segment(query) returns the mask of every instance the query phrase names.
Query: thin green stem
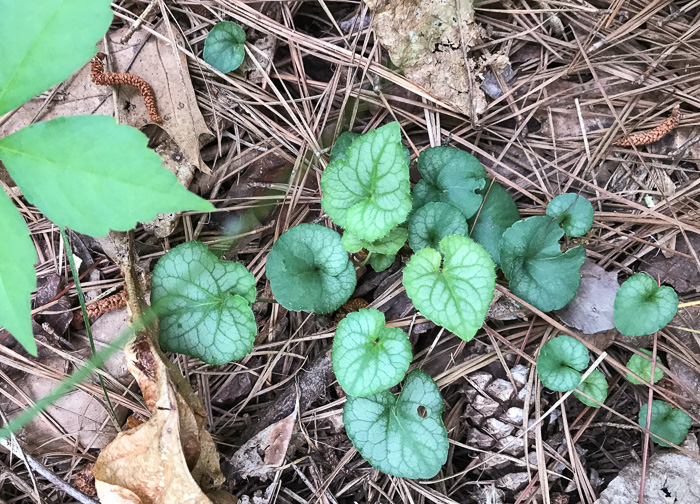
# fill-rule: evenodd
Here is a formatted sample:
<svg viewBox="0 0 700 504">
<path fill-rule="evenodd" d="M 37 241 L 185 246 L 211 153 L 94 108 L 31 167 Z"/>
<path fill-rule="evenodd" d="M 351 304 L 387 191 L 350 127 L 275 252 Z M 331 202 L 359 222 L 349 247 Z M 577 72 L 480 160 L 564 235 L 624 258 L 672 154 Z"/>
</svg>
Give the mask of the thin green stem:
<svg viewBox="0 0 700 504">
<path fill-rule="evenodd" d="M 81 286 L 78 269 L 75 264 L 71 247 L 68 238 L 65 227 L 61 227 L 60 230 L 74 282 L 82 312 L 87 335 L 91 346 L 92 355 L 95 356 L 97 352 L 92 334 L 84 296 Z M 110 415 L 117 429 L 122 430 L 110 399 L 102 377 L 99 373 L 97 375 L 106 400 Z"/>
</svg>

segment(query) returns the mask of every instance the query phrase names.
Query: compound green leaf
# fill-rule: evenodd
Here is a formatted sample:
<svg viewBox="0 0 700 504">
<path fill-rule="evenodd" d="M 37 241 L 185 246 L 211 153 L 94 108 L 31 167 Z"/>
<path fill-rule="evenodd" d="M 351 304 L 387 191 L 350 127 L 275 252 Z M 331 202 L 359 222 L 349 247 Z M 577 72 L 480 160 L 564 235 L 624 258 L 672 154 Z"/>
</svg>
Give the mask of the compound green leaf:
<svg viewBox="0 0 700 504">
<path fill-rule="evenodd" d="M 256 295 L 254 276 L 240 263 L 219 260 L 202 242 L 187 242 L 176 247 L 164 255 L 155 266 L 152 278 L 151 303 L 157 311 L 160 322 L 159 342 L 163 350 L 187 354 L 213 365 L 220 365 L 245 356 L 252 350 L 257 330 L 256 322 L 251 307 Z"/>
<path fill-rule="evenodd" d="M 626 366 L 632 372 L 644 379 L 647 383 L 651 382 L 651 363 L 652 352 L 645 349 L 641 349 L 638 351 L 650 357 L 648 359 L 635 353 L 629 360 Z M 663 376 L 663 372 L 661 368 L 655 365 L 653 383 L 656 383 L 661 380 Z M 627 373 L 627 378 L 632 384 L 641 385 L 645 383 L 635 378 L 632 374 Z M 661 363 L 661 359 L 657 355 L 657 362 Z"/>
<path fill-rule="evenodd" d="M 556 220 L 562 227 L 567 235 L 573 237 L 579 237 L 585 235 L 590 229 L 593 223 L 594 217 L 594 209 L 589 200 L 582 196 L 572 193 L 566 193 L 555 197 L 547 206 L 546 210 L 546 214 Z"/>
<path fill-rule="evenodd" d="M 31 293 L 36 287 L 36 278 L 34 265 L 37 261 L 37 255 L 26 224 L 10 198 L 0 189 L 0 228 L 2 232 L 3 245 L 0 249 L 0 320 L 0 326 L 4 326 L 27 351 L 36 357 L 37 349 L 33 334 L 31 320 Z"/>
<path fill-rule="evenodd" d="M 395 254 L 388 254 L 372 253 L 369 259 L 369 263 L 376 272 L 380 272 L 385 270 L 389 268 L 394 262 L 396 258 Z"/>
<path fill-rule="evenodd" d="M 347 434 L 359 453 L 374 467 L 387 474 L 408 478 L 433 478 L 447 460 L 448 448 L 447 432 L 442 421 L 443 401 L 438 388 L 434 381 L 425 373 L 419 370 L 413 370 L 407 377 L 401 393 L 396 397 L 387 390 L 366 398 L 349 396 L 345 405 L 343 418 Z"/>
<path fill-rule="evenodd" d="M 113 17 L 109 0 L 34 0 L 30 1 L 0 0 L 0 52 L 2 59 L 0 66 L 0 116 L 13 109 L 55 84 L 64 80 L 88 61 L 97 52 L 96 44 L 108 29 Z"/>
<path fill-rule="evenodd" d="M 649 428 L 650 432 L 658 436 L 650 436 L 653 441 L 664 447 L 669 447 L 670 445 L 659 438 L 662 438 L 676 445 L 680 445 L 685 439 L 691 426 L 692 421 L 690 416 L 680 409 L 673 409 L 666 401 L 654 400 L 652 403 L 651 419 Z M 647 416 L 648 412 L 648 403 L 641 407 L 638 418 L 639 426 L 646 427 Z"/>
<path fill-rule="evenodd" d="M 453 147 L 441 147 L 429 148 L 422 152 L 418 159 L 418 168 L 423 178 L 415 185 L 413 194 L 414 200 L 413 208 L 417 209 L 429 202 L 440 202 L 449 203 L 455 206 L 468 218 L 475 214 L 481 204 L 483 196 L 477 192 L 485 186 L 486 171 L 479 161 L 473 156 L 466 152 Z"/>
<path fill-rule="evenodd" d="M 504 188 L 495 182 L 489 186 L 490 179 L 486 179 L 486 187 L 478 192 L 486 197 L 479 212 L 469 219 L 470 237 L 482 246 L 488 251 L 497 267 L 500 265 L 500 254 L 499 247 L 503 233 L 512 225 L 520 219 L 516 204 L 513 199 Z"/>
<path fill-rule="evenodd" d="M 585 260 L 585 250 L 579 246 L 562 253 L 560 249 L 559 240 L 565 233 L 552 218 L 544 216 L 535 216 L 515 223 L 504 233 L 500 245 L 501 268 L 509 282 L 510 291 L 544 312 L 562 308 L 573 298 L 580 284 L 581 278 L 579 271 Z"/>
<path fill-rule="evenodd" d="M 324 209 L 333 222 L 365 240 L 373 241 L 383 237 L 399 224 L 404 221 L 411 208 L 411 202 L 408 164 L 405 159 L 398 123 L 394 122 L 357 137 L 346 151 L 346 157 L 338 159 L 327 167 L 321 178 L 321 184 L 323 195 L 321 202 Z"/>
<path fill-rule="evenodd" d="M 349 299 L 355 289 L 356 281 L 356 272 L 343 247 L 340 235 L 333 230 L 317 224 L 301 224 L 291 228 L 280 236 L 267 257 L 266 272 L 275 299 L 288 310 L 327 313 L 334 311 Z"/>
<path fill-rule="evenodd" d="M 332 163 L 340 159 L 346 159 L 347 157 L 346 152 L 354 140 L 360 135 L 351 131 L 346 131 L 341 133 L 334 144 L 331 149 L 329 158 L 329 162 Z"/>
<path fill-rule="evenodd" d="M 479 245 L 469 238 L 459 235 L 450 235 L 440 242 L 441 253 L 431 248 L 423 248 L 413 255 L 403 271 L 403 282 L 407 294 L 419 311 L 429 319 L 451 331 L 464 340 L 470 340 L 482 326 L 492 298 L 495 285 L 495 267 L 488 253 Z"/>
<path fill-rule="evenodd" d="M 206 38 L 203 53 L 203 59 L 209 64 L 224 74 L 237 69 L 244 62 L 245 52 L 244 45 L 246 38 L 245 33 L 241 26 L 234 22 L 230 21 L 220 21 L 210 31 Z"/>
<path fill-rule="evenodd" d="M 363 248 L 370 252 L 388 255 L 392 255 L 396 254 L 406 241 L 408 237 L 408 232 L 406 228 L 400 226 L 391 230 L 386 236 L 374 241 L 363 240 L 349 231 L 343 233 L 342 242 L 345 250 L 351 253 L 355 253 L 359 251 Z"/>
<path fill-rule="evenodd" d="M 613 310 L 613 317 L 616 329 L 626 336 L 639 336 L 652 334 L 666 326 L 674 317 L 678 308 L 678 298 L 674 289 L 667 286 L 658 286 L 656 281 L 648 274 L 641 273 L 634 275 L 623 282 L 616 294 Z"/>
<path fill-rule="evenodd" d="M 341 387 L 349 395 L 359 397 L 369 396 L 391 388 L 403 379 L 412 359 L 412 349 L 406 333 L 402 329 L 385 327 L 385 316 L 377 309 L 360 309 L 359 311 L 350 313 L 338 324 L 333 340 L 332 359 L 333 369 Z"/>
<path fill-rule="evenodd" d="M 93 236 L 106 236 L 110 230 L 125 231 L 132 229 L 138 221 L 148 221 L 156 218 L 158 214 L 188 210 L 208 211 L 214 209 L 211 204 L 185 189 L 171 172 L 162 167 L 160 157 L 147 147 L 147 137 L 137 129 L 124 125 L 117 125 L 112 117 L 94 115 L 62 117 L 46 122 L 36 123 L 0 140 L 0 155 L 8 171 L 27 199 L 59 227 L 69 227 L 76 231 Z"/>
<path fill-rule="evenodd" d="M 538 376 L 543 385 L 551 390 L 563 392 L 572 390 L 578 386 L 581 380 L 581 371 L 587 367 L 589 360 L 589 354 L 585 345 L 573 337 L 562 335 L 550 340 L 544 344 L 537 359 L 537 370 Z"/>
<path fill-rule="evenodd" d="M 593 370 L 585 380 L 577 386 L 577 390 L 574 391 L 574 395 L 583 403 L 588 406 L 596 408 L 600 407 L 600 405 L 579 393 L 578 390 L 582 391 L 602 404 L 607 397 L 608 389 L 608 385 L 604 374 L 598 370 Z"/>
<path fill-rule="evenodd" d="M 414 251 L 427 247 L 439 250 L 439 243 L 444 237 L 457 234 L 467 236 L 468 228 L 465 217 L 458 208 L 451 204 L 439 202 L 431 202 L 422 206 L 415 211 L 410 218 L 408 230 L 409 244 Z"/>
</svg>

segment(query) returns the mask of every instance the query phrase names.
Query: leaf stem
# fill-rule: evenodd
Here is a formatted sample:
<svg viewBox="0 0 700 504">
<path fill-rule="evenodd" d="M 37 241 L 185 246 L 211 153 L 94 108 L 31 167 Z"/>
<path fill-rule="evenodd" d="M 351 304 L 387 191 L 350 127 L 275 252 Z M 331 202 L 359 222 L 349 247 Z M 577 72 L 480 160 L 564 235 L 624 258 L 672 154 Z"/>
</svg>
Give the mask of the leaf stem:
<svg viewBox="0 0 700 504">
<path fill-rule="evenodd" d="M 72 251 L 66 231 L 66 227 L 61 227 L 60 232 L 64 245 L 77 293 L 83 316 L 86 331 L 91 347 L 92 355 L 95 356 L 97 352 L 92 334 L 84 296 L 81 285 L 79 272 L 75 264 Z M 108 409 L 116 428 L 120 431 L 121 427 L 118 420 L 102 377 L 99 373 L 97 375 L 107 403 Z"/>
</svg>

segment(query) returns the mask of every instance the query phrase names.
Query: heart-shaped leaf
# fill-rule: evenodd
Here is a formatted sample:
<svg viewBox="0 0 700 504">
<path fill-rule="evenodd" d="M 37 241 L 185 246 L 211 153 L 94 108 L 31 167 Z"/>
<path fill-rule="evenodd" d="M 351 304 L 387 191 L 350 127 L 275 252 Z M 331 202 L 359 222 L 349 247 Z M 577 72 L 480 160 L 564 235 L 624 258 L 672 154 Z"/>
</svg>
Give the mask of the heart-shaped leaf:
<svg viewBox="0 0 700 504">
<path fill-rule="evenodd" d="M 329 162 L 332 163 L 342 158 L 343 159 L 347 158 L 346 152 L 352 143 L 352 142 L 360 135 L 351 131 L 346 131 L 341 133 L 334 144 L 331 149 L 329 158 Z"/>
<path fill-rule="evenodd" d="M 495 182 L 490 184 L 490 179 L 486 179 L 486 187 L 478 192 L 486 196 L 480 211 L 469 220 L 470 237 L 485 248 L 489 253 L 497 267 L 500 265 L 500 254 L 499 247 L 503 233 L 511 226 L 520 219 L 516 204 L 513 199 L 504 188 Z"/>
<path fill-rule="evenodd" d="M 254 276 L 240 263 L 219 260 L 202 242 L 187 242 L 176 247 L 164 255 L 155 266 L 152 277 L 151 302 L 158 314 L 160 322 L 160 345 L 165 350 L 194 356 L 209 364 L 218 365 L 242 358 L 252 350 L 257 328 L 251 307 L 256 295 Z"/>
<path fill-rule="evenodd" d="M 562 392 L 572 390 L 578 386 L 581 380 L 581 371 L 587 367 L 589 360 L 589 353 L 585 345 L 573 337 L 562 335 L 545 342 L 537 358 L 537 370 L 538 376 L 543 385 L 551 390 Z"/>
<path fill-rule="evenodd" d="M 147 137 L 137 129 L 124 125 L 117 125 L 112 117 L 95 115 L 62 117 L 46 122 L 36 123 L 0 140 L 0 155 L 8 171 L 27 199 L 59 227 L 69 227 L 76 231 L 93 236 L 106 236 L 110 230 L 125 231 L 132 229 L 137 223 L 152 220 L 160 213 L 190 210 L 211 211 L 213 205 L 185 189 L 171 172 L 161 166 L 161 158 L 147 147 Z"/>
<path fill-rule="evenodd" d="M 365 240 L 373 241 L 383 237 L 399 224 L 404 221 L 411 208 L 409 171 L 401 141 L 400 129 L 398 123 L 394 122 L 357 137 L 346 151 L 346 157 L 342 157 L 330 164 L 322 174 L 321 183 L 323 194 L 321 202 L 324 209 L 333 222 Z"/>
<path fill-rule="evenodd" d="M 275 299 L 288 310 L 327 313 L 334 311 L 349 299 L 355 289 L 356 281 L 356 272 L 342 244 L 340 235 L 333 230 L 317 224 L 301 224 L 291 228 L 280 236 L 267 257 L 266 272 Z"/>
<path fill-rule="evenodd" d="M 501 268 L 509 282 L 509 288 L 513 293 L 544 312 L 562 308 L 573 298 L 580 284 L 581 278 L 579 271 L 585 260 L 585 250 L 579 246 L 562 253 L 558 241 L 565 233 L 552 218 L 544 216 L 535 216 L 515 223 L 504 233 L 500 245 Z"/>
<path fill-rule="evenodd" d="M 371 266 L 375 272 L 380 272 L 385 270 L 389 268 L 394 262 L 396 258 L 395 254 L 391 255 L 376 253 L 371 253 L 369 260 Z"/>
<path fill-rule="evenodd" d="M 37 350 L 32 329 L 31 318 L 31 293 L 36 287 L 36 278 L 34 265 L 37 261 L 37 255 L 27 227 L 24 220 L 9 197 L 0 187 L 0 219 L 2 230 L 3 245 L 0 249 L 0 310 L 0 326 L 4 326 L 27 351 L 36 356 Z"/>
<path fill-rule="evenodd" d="M 359 311 L 350 313 L 339 323 L 334 336 L 332 354 L 333 369 L 340 385 L 348 395 L 360 397 L 369 396 L 390 388 L 397 384 L 403 379 L 412 359 L 411 345 L 405 332 L 398 328 L 385 327 L 385 316 L 377 309 L 360 309 Z"/>
<path fill-rule="evenodd" d="M 344 411 L 343 419 L 348 436 L 363 458 L 376 468 L 385 473 L 399 477 L 412 478 L 430 478 L 436 475 L 447 459 L 448 447 L 447 433 L 442 421 L 443 401 L 437 386 L 427 374 L 419 370 L 415 370 L 408 375 L 400 395 L 396 397 L 387 390 L 367 398 L 348 396 Z"/>
<path fill-rule="evenodd" d="M 652 352 L 645 349 L 641 349 L 638 351 L 650 357 L 648 359 L 643 357 L 642 355 L 634 354 L 629 360 L 626 366 L 629 370 L 644 379 L 647 383 L 651 382 L 651 363 Z M 656 383 L 661 380 L 663 376 L 663 372 L 661 368 L 655 365 L 653 383 Z M 645 384 L 631 374 L 627 373 L 626 377 L 632 384 L 639 385 Z M 657 355 L 657 362 L 661 363 L 661 359 Z"/>
<path fill-rule="evenodd" d="M 466 152 L 453 147 L 441 147 L 429 148 L 422 152 L 418 159 L 418 169 L 423 177 L 414 188 L 414 210 L 430 202 L 442 202 L 452 204 L 462 212 L 465 218 L 469 218 L 478 210 L 483 198 L 477 191 L 485 186 L 486 171 L 479 161 L 473 156 Z"/>
<path fill-rule="evenodd" d="M 363 248 L 370 252 L 388 255 L 392 255 L 396 254 L 406 241 L 408 237 L 408 232 L 406 228 L 400 226 L 391 230 L 386 236 L 374 241 L 368 241 L 362 239 L 347 230 L 343 235 L 342 242 L 345 250 L 351 253 L 355 253 L 359 251 Z"/>
<path fill-rule="evenodd" d="M 428 247 L 439 250 L 439 243 L 444 237 L 457 234 L 467 236 L 468 230 L 466 220 L 458 208 L 451 204 L 439 202 L 431 202 L 422 206 L 412 214 L 409 223 L 408 233 L 410 246 L 415 251 Z"/>
<path fill-rule="evenodd" d="M 572 193 L 566 193 L 555 197 L 547 206 L 546 210 L 546 214 L 556 220 L 562 227 L 567 235 L 573 237 L 577 237 L 585 235 L 590 229 L 593 223 L 594 217 L 594 209 L 589 200 L 582 196 Z"/>
<path fill-rule="evenodd" d="M 482 326 L 492 298 L 495 285 L 495 267 L 488 253 L 479 245 L 470 239 L 460 235 L 444 237 L 440 244 L 441 253 L 431 248 L 424 248 L 415 253 L 403 270 L 403 282 L 407 294 L 419 311 L 426 317 L 456 334 L 463 339 L 470 340 Z"/>
<path fill-rule="evenodd" d="M 678 298 L 674 289 L 667 286 L 658 286 L 656 281 L 650 275 L 641 273 L 628 278 L 620 287 L 616 295 L 613 310 L 613 315 L 615 326 L 621 333 L 627 336 L 639 336 L 652 334 L 666 326 L 674 317 L 678 308 Z"/>
<path fill-rule="evenodd" d="M 209 64 L 224 74 L 237 69 L 244 62 L 245 52 L 244 44 L 246 39 L 244 31 L 241 26 L 234 22 L 230 21 L 220 21 L 210 31 L 205 40 L 203 55 L 203 59 Z"/>
<path fill-rule="evenodd" d="M 0 52 L 2 59 L 0 66 L 0 116 L 13 109 L 55 84 L 64 80 L 88 61 L 97 52 L 96 44 L 108 29 L 113 17 L 109 0 L 1 0 L 0 5 Z"/>
<path fill-rule="evenodd" d="M 654 400 L 652 403 L 651 419 L 649 429 L 655 436 L 650 436 L 653 441 L 664 447 L 669 447 L 669 444 L 661 440 L 658 436 L 676 445 L 680 445 L 685 440 L 692 423 L 691 417 L 681 410 L 672 408 L 666 401 Z M 639 425 L 643 427 L 647 426 L 648 403 L 642 406 L 639 413 L 638 420 Z"/>
<path fill-rule="evenodd" d="M 603 404 L 607 397 L 608 389 L 607 381 L 604 374 L 598 370 L 593 370 L 585 380 L 577 386 L 577 390 L 574 391 L 574 395 L 583 403 L 590 407 L 599 408 L 601 405 L 582 395 L 579 391 L 583 392 Z"/>
</svg>

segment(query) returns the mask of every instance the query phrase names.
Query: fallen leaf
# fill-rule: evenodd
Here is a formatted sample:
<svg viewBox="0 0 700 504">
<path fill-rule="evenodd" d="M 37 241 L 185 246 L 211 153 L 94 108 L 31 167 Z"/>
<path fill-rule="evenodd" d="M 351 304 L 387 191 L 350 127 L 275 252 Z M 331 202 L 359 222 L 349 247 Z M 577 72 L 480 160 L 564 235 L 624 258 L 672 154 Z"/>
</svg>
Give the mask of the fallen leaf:
<svg viewBox="0 0 700 504">
<path fill-rule="evenodd" d="M 644 270 L 653 277 L 659 279 L 661 283 L 670 285 L 679 293 L 692 293 L 700 291 L 700 272 L 697 264 L 692 257 L 687 257 L 690 253 L 687 242 L 684 237 L 678 236 L 676 240 L 676 251 L 686 255 L 674 254 L 667 258 L 661 254 L 657 254 L 648 259 L 648 265 Z M 700 235 L 692 233 L 686 233 L 691 245 L 696 251 L 700 251 Z"/>
<path fill-rule="evenodd" d="M 98 495 L 102 503 L 179 503 L 212 504 L 202 489 L 214 490 L 224 482 L 218 463 L 218 456 L 212 438 L 204 429 L 206 418 L 203 407 L 191 389 L 177 369 L 166 360 L 148 337 L 141 335 L 130 341 L 125 348 L 126 365 L 139 383 L 145 403 L 152 415 L 148 421 L 120 433 L 100 454 L 93 469 Z M 218 498 L 217 502 L 226 502 Z"/>
<path fill-rule="evenodd" d="M 266 428 L 261 431 L 238 449 L 231 458 L 229 464 L 240 477 L 247 478 L 251 476 L 263 479 L 267 479 L 283 464 L 289 443 L 293 432 L 297 414 L 297 407 L 291 414 Z"/>
<path fill-rule="evenodd" d="M 574 298 L 562 309 L 555 312 L 562 322 L 581 331 L 585 334 L 593 334 L 614 328 L 613 313 L 613 307 L 616 294 L 620 286 L 617 279 L 617 272 L 608 272 L 590 260 L 586 260 L 580 270 L 581 278 L 581 284 Z"/>
<path fill-rule="evenodd" d="M 469 46 L 475 45 L 485 34 L 484 29 L 474 22 L 474 13 L 471 0 L 464 0 L 458 9 L 459 2 L 439 0 L 403 0 L 397 1 L 365 0 L 372 12 L 372 25 L 379 41 L 386 48 L 393 63 L 403 69 L 406 77 L 438 98 L 450 104 L 466 115 L 481 114 L 487 107 L 485 95 L 473 78 L 481 69 L 472 58 L 464 59 Z M 464 65 L 469 64 L 469 72 Z"/>
</svg>

